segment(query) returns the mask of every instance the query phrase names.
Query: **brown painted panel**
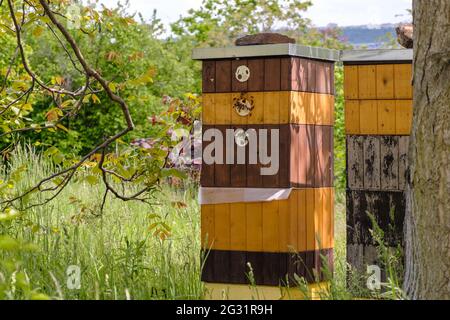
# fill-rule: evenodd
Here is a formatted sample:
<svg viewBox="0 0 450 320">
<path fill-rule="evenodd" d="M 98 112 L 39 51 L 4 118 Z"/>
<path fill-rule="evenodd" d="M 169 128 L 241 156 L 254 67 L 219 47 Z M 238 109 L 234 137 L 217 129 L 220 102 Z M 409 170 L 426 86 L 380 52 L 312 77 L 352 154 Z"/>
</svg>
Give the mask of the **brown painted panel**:
<svg viewBox="0 0 450 320">
<path fill-rule="evenodd" d="M 241 82 L 237 79 L 236 74 L 237 69 L 241 66 L 247 66 L 248 68 L 248 61 L 246 60 L 233 60 L 232 63 L 232 71 L 231 75 L 232 79 L 232 91 L 235 92 L 247 92 L 248 90 L 248 85 L 249 81 L 243 82 Z"/>
<path fill-rule="evenodd" d="M 202 80 L 202 87 L 203 93 L 214 93 L 216 90 L 215 86 L 216 76 L 216 65 L 215 61 L 211 61 L 210 60 L 206 61 L 203 61 Z"/>
<path fill-rule="evenodd" d="M 316 143 L 314 151 L 315 154 L 314 159 L 315 166 L 314 185 L 316 186 L 323 185 L 324 183 L 324 176 L 325 162 L 323 150 L 324 148 L 323 144 L 324 138 L 324 133 L 321 127 L 316 125 L 315 130 L 315 141 Z"/>
<path fill-rule="evenodd" d="M 264 90 L 267 91 L 280 91 L 281 89 L 281 59 L 277 58 L 268 58 L 270 59 L 265 59 L 265 73 Z"/>
<path fill-rule="evenodd" d="M 300 59 L 296 57 L 294 58 L 292 58 L 292 62 L 291 81 L 291 90 L 294 91 L 300 91 L 301 85 L 300 66 Z"/>
<path fill-rule="evenodd" d="M 263 175 L 262 180 L 263 178 L 263 187 L 266 188 L 272 188 L 281 187 L 280 181 L 280 177 L 279 172 L 278 174 L 272 175 Z M 267 149 L 266 151 L 268 156 L 273 157 L 271 153 L 272 147 L 272 143 L 274 142 L 271 138 L 272 130 L 280 130 L 281 127 L 276 125 L 267 125 L 263 128 L 268 131 L 267 132 L 268 138 L 267 137 L 268 144 Z M 280 161 L 282 157 L 285 157 L 289 155 L 286 152 L 285 154 L 281 153 L 281 149 L 280 147 L 279 157 Z M 262 167 L 270 167 L 270 165 L 265 165 L 267 166 L 262 165 Z M 259 150 L 260 154 L 262 151 L 260 148 Z M 279 146 L 281 147 L 281 145 L 279 141 Z M 259 143 L 259 138 L 258 141 Z"/>
<path fill-rule="evenodd" d="M 280 133 L 280 139 L 279 146 L 280 144 L 279 171 L 279 180 L 278 182 L 280 186 L 288 186 L 291 184 L 290 177 L 290 159 L 289 155 L 291 142 L 290 144 L 291 134 L 290 126 L 283 125 L 279 127 Z"/>
<path fill-rule="evenodd" d="M 334 155 L 333 148 L 334 132 L 333 127 L 329 126 L 322 126 L 320 130 L 323 130 L 323 141 L 322 145 L 323 161 L 323 165 L 321 169 L 323 170 L 323 178 L 321 186 L 328 187 L 332 187 L 334 180 L 334 171 L 333 173 L 334 165 Z"/>
<path fill-rule="evenodd" d="M 202 281 L 208 282 L 212 282 L 215 280 L 214 265 L 214 252 L 209 250 L 202 250 L 201 254 L 202 268 Z"/>
<path fill-rule="evenodd" d="M 221 61 L 216 61 L 216 92 L 219 93 L 231 92 L 231 83 L 232 79 L 231 70 L 232 72 L 231 60 L 219 60 Z"/>
<path fill-rule="evenodd" d="M 230 174 L 231 182 L 230 186 L 234 188 L 245 188 L 247 185 L 247 174 L 248 150 L 248 146 L 240 146 L 233 140 L 234 155 L 233 160 L 234 158 L 233 164 L 230 165 Z M 233 126 L 232 128 L 235 132 L 240 129 L 247 131 L 247 126 Z M 243 160 L 238 158 L 241 151 L 245 156 L 245 162 L 240 165 L 238 160 Z"/>
<path fill-rule="evenodd" d="M 305 138 L 307 142 L 307 147 L 304 151 L 305 158 L 306 164 L 306 186 L 316 186 L 315 183 L 316 179 L 315 178 L 316 174 L 315 158 L 316 160 L 316 152 L 315 150 L 317 146 L 316 131 L 314 126 L 306 126 L 306 134 Z M 301 152 L 300 150 L 301 157 L 303 157 Z"/>
<path fill-rule="evenodd" d="M 329 83 L 330 82 L 328 70 L 326 68 L 326 63 L 324 62 L 318 62 L 320 61 L 316 62 L 316 91 L 314 92 L 321 93 L 328 93 L 330 92 Z"/>
<path fill-rule="evenodd" d="M 223 266 L 213 265 L 206 263 L 202 273 L 202 281 L 213 283 L 251 284 L 247 276 L 248 268 L 247 263 L 251 264 L 256 285 L 277 286 L 287 287 L 286 276 L 290 279 L 289 286 L 295 287 L 299 285 L 295 280 L 294 274 L 300 278 L 304 278 L 309 283 L 315 283 L 316 280 L 323 281 L 330 280 L 325 277 L 324 266 L 331 272 L 333 271 L 333 249 L 326 250 L 309 251 L 296 254 L 285 253 L 241 252 L 220 251 L 216 250 L 211 251 L 208 259 L 223 262 Z M 220 273 L 225 267 L 229 267 L 228 272 Z M 205 276 L 213 273 L 213 277 L 207 277 Z M 215 267 L 220 269 L 207 270 Z"/>
<path fill-rule="evenodd" d="M 298 76 L 300 83 L 300 85 L 298 89 L 299 91 L 306 92 L 308 91 L 308 78 L 309 80 L 308 73 L 308 65 L 309 63 L 307 59 L 299 59 L 299 76 Z"/>
<path fill-rule="evenodd" d="M 261 174 L 261 165 L 259 159 L 257 159 L 257 164 L 251 164 L 247 161 L 247 187 L 250 188 L 259 188 L 263 187 L 263 178 Z M 256 132 L 257 137 L 259 132 L 259 131 L 265 127 L 266 126 L 260 125 L 251 125 L 253 126 L 248 126 L 248 129 L 254 129 Z M 251 158 L 248 155 L 247 160 Z M 249 148 L 246 149 L 249 151 Z"/>
<path fill-rule="evenodd" d="M 408 179 L 408 163 L 409 141 L 409 137 L 407 136 L 402 136 L 399 139 L 399 190 L 403 191 L 406 190 L 406 187 Z"/>
<path fill-rule="evenodd" d="M 264 59 L 250 59 L 247 61 L 250 72 L 250 77 L 248 83 L 248 91 L 264 91 L 264 80 L 265 68 Z"/>
</svg>

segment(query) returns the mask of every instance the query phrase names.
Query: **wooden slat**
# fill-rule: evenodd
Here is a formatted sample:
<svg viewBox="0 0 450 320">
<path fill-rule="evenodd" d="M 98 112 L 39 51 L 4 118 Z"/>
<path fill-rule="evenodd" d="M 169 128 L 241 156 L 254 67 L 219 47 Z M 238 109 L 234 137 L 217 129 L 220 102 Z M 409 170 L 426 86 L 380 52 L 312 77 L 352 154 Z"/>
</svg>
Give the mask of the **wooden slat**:
<svg viewBox="0 0 450 320">
<path fill-rule="evenodd" d="M 280 122 L 280 92 L 265 92 L 264 95 L 264 123 L 267 124 L 279 124 Z"/>
<path fill-rule="evenodd" d="M 408 176 L 408 161 L 409 143 L 409 139 L 411 139 L 407 136 L 402 136 L 399 139 L 399 190 L 404 191 L 406 188 Z"/>
<path fill-rule="evenodd" d="M 234 141 L 233 145 L 234 149 L 234 160 L 232 165 L 230 165 L 230 186 L 234 188 L 245 188 L 247 185 L 247 174 L 248 152 L 248 146 L 241 147 Z M 239 164 L 238 157 L 241 152 L 245 155 L 245 164 Z M 233 126 L 232 129 L 236 132 L 241 129 L 242 130 L 247 131 L 247 126 Z"/>
<path fill-rule="evenodd" d="M 255 107 L 252 112 L 250 117 L 248 117 L 247 122 L 249 124 L 264 124 L 264 113 L 265 113 L 264 109 L 265 105 L 264 100 L 264 93 L 260 92 L 254 92 L 250 93 L 250 95 L 253 99 Z"/>
<path fill-rule="evenodd" d="M 230 187 L 231 185 L 230 166 L 225 163 L 225 158 L 224 160 L 224 164 L 217 164 L 217 162 L 214 166 L 214 186 L 217 187 Z M 226 150 L 226 130 L 230 128 L 229 126 L 217 126 L 216 129 L 217 129 L 221 132 L 223 137 L 224 137 L 223 141 L 224 147 L 223 145 L 223 150 Z M 225 153 L 227 152 L 224 152 L 224 159 L 225 157 Z"/>
<path fill-rule="evenodd" d="M 246 264 L 247 260 L 247 253 L 240 251 L 230 251 L 229 253 L 230 261 L 229 266 L 230 264 L 229 275 L 229 283 L 234 284 L 241 284 L 247 282 L 247 268 Z"/>
<path fill-rule="evenodd" d="M 376 65 L 377 81 L 376 85 L 377 91 L 377 99 L 394 99 L 394 65 L 390 64 L 386 64 L 382 65 Z"/>
<path fill-rule="evenodd" d="M 360 100 L 360 133 L 371 134 L 378 134 L 378 105 L 376 100 Z"/>
<path fill-rule="evenodd" d="M 325 169 L 324 148 L 323 141 L 324 143 L 324 132 L 321 126 L 315 126 L 315 143 L 314 154 L 315 152 L 314 161 L 315 166 L 314 185 L 315 187 L 324 185 L 324 173 Z"/>
<path fill-rule="evenodd" d="M 300 145 L 307 142 L 303 139 L 300 139 L 300 126 L 290 126 L 290 149 L 289 153 L 290 159 L 290 182 L 298 186 L 300 185 L 301 178 L 303 178 L 303 181 L 306 181 L 306 167 L 301 169 L 300 154 Z"/>
<path fill-rule="evenodd" d="M 247 226 L 246 219 L 247 221 L 246 203 L 234 203 L 230 205 L 230 250 L 237 251 L 245 251 L 247 247 L 247 240 L 246 242 L 247 237 L 246 232 Z"/>
<path fill-rule="evenodd" d="M 278 185 L 283 188 L 290 187 L 291 183 L 290 166 L 290 158 L 289 156 L 291 143 L 290 141 L 291 137 L 291 133 L 290 126 L 284 125 L 279 127 L 279 162 L 278 181 Z"/>
<path fill-rule="evenodd" d="M 202 123 L 205 125 L 212 125 L 216 124 L 215 113 L 215 95 L 213 94 L 204 94 L 202 97 L 203 108 L 202 109 Z"/>
<path fill-rule="evenodd" d="M 324 94 L 324 93 L 329 94 L 329 74 L 327 69 L 326 68 L 327 63 L 319 61 L 317 61 L 316 64 L 316 92 Z"/>
<path fill-rule="evenodd" d="M 281 60 L 278 58 L 268 58 L 270 59 L 265 59 L 265 71 L 264 90 L 267 91 L 280 91 L 281 89 Z"/>
<path fill-rule="evenodd" d="M 308 74 L 309 70 L 308 65 L 309 63 L 307 59 L 304 59 L 300 58 L 299 61 L 299 85 L 300 85 L 298 90 L 302 92 L 308 92 L 308 81 L 309 77 Z"/>
<path fill-rule="evenodd" d="M 264 59 L 250 59 L 247 61 L 250 72 L 250 77 L 248 83 L 248 90 L 251 91 L 264 91 L 264 76 L 265 72 L 264 65 Z"/>
<path fill-rule="evenodd" d="M 220 61 L 216 61 L 216 92 L 220 93 L 231 92 L 231 82 L 232 77 L 231 70 L 232 72 L 231 60 L 218 60 Z"/>
<path fill-rule="evenodd" d="M 410 135 L 411 133 L 413 111 L 412 100 L 396 100 L 396 135 Z"/>
<path fill-rule="evenodd" d="M 324 199 L 324 194 L 323 189 L 322 189 L 316 188 L 318 189 L 314 189 L 314 215 L 315 223 L 314 221 L 315 227 L 315 250 L 319 250 L 323 248 L 324 248 L 324 235 L 322 234 L 323 228 L 323 217 L 324 211 L 323 213 L 324 203 L 323 205 Z"/>
<path fill-rule="evenodd" d="M 242 125 L 246 125 L 250 119 L 251 117 L 247 116 L 247 117 L 240 116 L 234 109 L 233 106 L 236 100 L 240 98 L 242 94 L 238 93 L 232 93 L 229 101 L 231 105 L 228 105 L 218 106 L 224 108 L 229 108 L 231 113 L 231 121 L 227 123 L 223 123 L 223 124 Z M 253 95 L 249 96 L 249 97 L 253 99 Z M 257 107 L 261 108 L 262 104 Z"/>
<path fill-rule="evenodd" d="M 281 63 L 280 70 L 281 68 L 280 81 L 280 90 L 283 91 L 289 91 L 293 90 L 292 86 L 293 72 L 293 67 L 294 59 L 295 58 L 291 57 L 289 58 L 285 58 L 281 59 Z"/>
<path fill-rule="evenodd" d="M 279 219 L 278 224 L 279 228 L 278 232 L 279 250 L 281 252 L 289 252 L 289 247 L 291 246 L 292 242 L 289 237 L 290 237 L 289 227 L 290 219 L 290 207 L 292 200 L 296 195 L 291 194 L 290 199 L 286 200 L 279 201 L 279 213 L 278 217 Z"/>
<path fill-rule="evenodd" d="M 412 77 L 412 64 L 397 64 L 394 65 L 395 99 L 407 99 L 412 100 L 413 96 Z"/>
<path fill-rule="evenodd" d="M 390 135 L 395 134 L 396 130 L 396 104 L 395 100 L 378 100 L 378 134 L 383 135 Z"/>
<path fill-rule="evenodd" d="M 263 185 L 264 188 L 273 188 L 282 187 L 280 177 L 281 179 L 280 173 L 280 169 L 277 174 L 271 175 L 262 175 Z M 277 142 L 274 140 L 272 140 L 272 130 L 278 130 L 280 136 L 280 125 L 265 125 L 264 127 L 267 131 L 268 138 L 267 139 L 268 143 L 267 150 L 263 151 L 260 149 L 258 150 L 261 154 L 267 152 L 268 157 L 273 157 L 271 151 L 272 153 L 272 144 Z M 289 149 L 287 148 L 288 144 L 284 144 L 283 154 L 282 151 L 280 141 L 278 141 L 279 149 L 279 159 L 287 158 Z M 269 168 L 272 164 L 267 165 L 262 165 L 262 167 Z M 284 187 L 287 187 L 286 184 Z M 286 130 L 287 128 L 283 129 Z"/>
<path fill-rule="evenodd" d="M 334 177 L 333 173 L 334 165 L 334 153 L 333 146 L 334 132 L 333 127 L 329 126 L 321 126 L 323 133 L 323 137 L 322 149 L 323 157 L 322 155 L 323 161 L 322 165 L 323 175 L 322 182 L 320 187 L 332 187 L 334 182 Z"/>
<path fill-rule="evenodd" d="M 290 114 L 293 107 L 294 107 L 292 103 L 291 96 L 291 92 L 287 91 L 281 91 L 279 94 L 279 110 L 280 116 L 279 123 L 282 124 L 286 124 L 290 123 Z"/>
<path fill-rule="evenodd" d="M 300 91 L 301 85 L 300 65 L 300 58 L 296 57 L 294 57 L 293 59 L 292 57 L 291 76 L 291 90 L 296 91 Z"/>
<path fill-rule="evenodd" d="M 358 73 L 358 66 L 344 66 L 344 93 L 345 99 L 355 99 L 355 100 L 359 98 L 359 94 L 358 90 L 359 88 Z"/>
<path fill-rule="evenodd" d="M 203 93 L 214 93 L 216 90 L 215 86 L 216 76 L 216 65 L 215 61 L 211 61 L 209 60 L 207 61 L 203 61 L 202 76 L 202 89 Z"/>
<path fill-rule="evenodd" d="M 297 201 L 298 210 L 297 212 L 298 218 L 298 224 L 294 225 L 297 229 L 298 239 L 298 250 L 295 252 L 304 252 L 308 250 L 307 236 L 308 232 L 308 215 L 307 208 L 308 210 L 307 199 L 308 201 L 307 194 L 307 189 L 299 189 L 297 192 L 298 203 Z"/>
<path fill-rule="evenodd" d="M 306 131 L 305 138 L 307 142 L 307 146 L 304 150 L 304 158 L 306 162 L 306 186 L 315 186 L 316 176 L 316 172 L 315 159 L 317 143 L 316 140 L 316 129 L 312 126 L 306 126 Z"/>
<path fill-rule="evenodd" d="M 346 100 L 345 103 L 345 118 L 346 134 L 350 135 L 355 134 L 359 134 L 360 132 L 360 104 L 358 100 Z"/>
<path fill-rule="evenodd" d="M 307 251 L 311 251 L 315 250 L 316 246 L 316 239 L 315 234 L 316 230 L 315 209 L 315 189 L 306 189 L 306 215 L 307 213 L 306 220 L 306 239 Z"/>
<path fill-rule="evenodd" d="M 303 100 L 302 100 L 304 108 L 306 109 L 306 124 L 317 124 L 316 122 L 318 118 L 317 113 L 318 115 L 318 111 L 316 105 L 317 99 L 316 99 L 314 94 L 311 94 L 307 93 L 303 96 Z"/>
<path fill-rule="evenodd" d="M 316 62 L 311 60 L 307 60 L 307 92 L 311 92 L 313 93 L 317 92 L 316 83 L 316 78 L 317 74 L 316 69 L 317 71 L 317 66 Z"/>
<path fill-rule="evenodd" d="M 229 107 L 232 105 L 232 94 L 228 93 L 223 93 L 221 94 L 216 94 L 214 98 L 215 121 L 214 125 L 215 124 L 226 125 L 232 124 L 231 123 L 232 108 Z"/>
<path fill-rule="evenodd" d="M 215 215 L 214 217 L 215 212 L 214 205 L 204 205 L 201 209 L 201 242 L 202 248 L 208 250 L 212 248 L 214 244 L 215 232 L 215 221 L 214 223 Z"/>
<path fill-rule="evenodd" d="M 279 228 L 279 201 L 274 201 L 272 202 L 265 202 L 262 204 L 263 216 L 263 228 L 262 232 L 263 236 L 263 252 L 279 252 L 279 244 L 278 240 Z"/>
<path fill-rule="evenodd" d="M 303 232 L 306 226 L 304 221 L 302 221 L 302 218 L 299 205 L 300 198 L 301 192 L 300 190 L 294 190 L 291 195 L 289 202 L 289 211 L 288 216 L 289 216 L 287 228 L 288 232 L 287 231 L 288 237 L 288 245 L 287 252 L 297 252 L 301 250 L 299 246 L 299 240 L 298 242 L 300 232 Z M 303 229 L 300 228 L 300 223 L 304 224 L 303 225 Z M 281 246 L 280 249 L 284 249 Z M 303 234 L 306 235 L 306 233 Z"/>
<path fill-rule="evenodd" d="M 244 60 L 233 60 L 232 63 L 232 71 L 231 75 L 232 83 L 232 91 L 235 92 L 244 92 L 248 91 L 248 81 L 244 82 L 240 82 L 236 77 L 236 72 L 239 66 L 247 66 L 248 68 L 248 64 L 247 60 L 243 59 Z"/>
<path fill-rule="evenodd" d="M 247 220 L 246 237 L 247 241 L 246 244 L 247 248 L 246 251 L 251 252 L 263 252 L 263 218 L 262 203 L 246 203 L 246 216 Z"/>
<path fill-rule="evenodd" d="M 368 189 L 379 189 L 381 185 L 380 176 L 380 168 L 381 164 L 380 153 L 380 137 L 366 137 L 364 144 L 364 187 Z"/>
<path fill-rule="evenodd" d="M 231 232 L 230 225 L 230 204 L 220 204 L 215 206 L 215 212 L 214 216 L 215 226 L 215 238 L 214 249 L 221 250 L 230 250 L 231 248 L 230 236 Z"/>
<path fill-rule="evenodd" d="M 381 166 L 381 190 L 398 190 L 399 186 L 399 141 L 397 136 L 385 136 L 380 138 Z"/>
<path fill-rule="evenodd" d="M 207 165 L 203 160 L 202 164 L 201 173 L 201 186 L 206 187 L 211 187 L 215 186 L 215 165 L 213 164 Z M 208 142 L 204 141 L 203 140 L 202 147 L 203 154 L 206 147 L 215 141 Z M 214 127 L 212 126 L 203 126 L 202 130 L 202 134 L 204 134 L 206 130 L 210 129 L 214 129 Z"/>
<path fill-rule="evenodd" d="M 366 65 L 362 66 L 358 66 L 358 99 L 377 99 L 376 80 L 376 66 L 370 65 Z"/>
<path fill-rule="evenodd" d="M 364 186 L 364 136 L 347 136 L 347 177 L 348 187 L 351 189 L 362 189 Z"/>
</svg>

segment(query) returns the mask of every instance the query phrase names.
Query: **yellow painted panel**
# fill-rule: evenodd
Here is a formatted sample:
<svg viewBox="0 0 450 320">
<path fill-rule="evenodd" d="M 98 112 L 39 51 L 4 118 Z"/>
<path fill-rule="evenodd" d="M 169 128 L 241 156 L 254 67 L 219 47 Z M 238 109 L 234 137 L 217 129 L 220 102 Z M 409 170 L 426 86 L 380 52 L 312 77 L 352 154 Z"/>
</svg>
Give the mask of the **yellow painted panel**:
<svg viewBox="0 0 450 320">
<path fill-rule="evenodd" d="M 215 240 L 214 249 L 221 250 L 230 250 L 230 204 L 221 204 L 215 206 Z"/>
<path fill-rule="evenodd" d="M 298 223 L 296 226 L 298 229 L 298 251 L 301 252 L 307 251 L 307 189 L 300 189 L 297 191 L 298 195 Z"/>
<path fill-rule="evenodd" d="M 300 194 L 300 190 L 294 190 L 291 194 L 289 201 L 289 215 L 288 226 L 287 231 L 289 235 L 288 239 L 289 241 L 289 247 L 287 252 L 297 252 L 301 250 L 298 245 L 298 235 L 300 231 L 298 227 L 298 223 L 300 214 L 299 213 L 298 198 Z"/>
<path fill-rule="evenodd" d="M 290 209 L 290 205 L 291 199 L 287 200 L 279 201 L 279 213 L 278 218 L 279 218 L 278 222 L 279 226 L 278 234 L 279 246 L 279 252 L 290 252 L 289 248 L 292 247 L 292 242 L 289 238 L 290 234 L 289 231 Z M 291 194 L 291 198 L 296 196 Z"/>
<path fill-rule="evenodd" d="M 395 100 L 378 100 L 378 134 L 383 135 L 396 135 L 396 104 Z"/>
<path fill-rule="evenodd" d="M 376 99 L 377 90 L 376 89 L 376 66 L 372 65 L 365 65 L 363 66 L 358 66 L 358 83 L 359 99 Z"/>
<path fill-rule="evenodd" d="M 378 106 L 376 100 L 360 100 L 360 134 L 372 134 L 376 135 L 378 132 Z"/>
<path fill-rule="evenodd" d="M 306 124 L 316 124 L 317 114 L 316 101 L 315 96 L 314 94 L 306 93 L 304 97 L 303 102 L 304 107 L 306 110 Z"/>
<path fill-rule="evenodd" d="M 263 252 L 263 242 L 262 238 L 263 232 L 262 209 L 262 203 L 246 203 L 247 225 L 247 251 L 254 252 Z"/>
<path fill-rule="evenodd" d="M 279 201 L 273 201 L 271 202 L 265 202 L 262 204 L 263 210 L 263 252 L 279 252 L 279 242 L 278 238 L 279 230 Z"/>
<path fill-rule="evenodd" d="M 216 124 L 231 124 L 232 100 L 232 95 L 228 93 L 219 93 L 215 95 L 215 118 Z"/>
<path fill-rule="evenodd" d="M 390 64 L 385 65 L 377 65 L 376 68 L 377 76 L 376 74 L 377 80 L 376 86 L 377 88 L 377 99 L 394 99 L 394 65 Z"/>
<path fill-rule="evenodd" d="M 322 246 L 323 244 L 323 248 L 332 248 L 331 245 L 332 239 L 331 241 L 332 236 L 331 227 L 332 227 L 331 223 L 332 223 L 331 219 L 332 209 L 332 197 L 333 199 L 332 193 L 333 193 L 332 189 L 322 189 L 323 203 L 323 222 L 322 227 L 323 241 Z"/>
<path fill-rule="evenodd" d="M 333 125 L 334 121 L 334 97 L 330 95 L 322 94 L 315 94 L 315 106 L 316 110 L 315 115 L 315 119 L 314 123 L 321 125 Z"/>
<path fill-rule="evenodd" d="M 335 246 L 335 192 L 334 187 L 332 190 L 331 188 L 330 204 L 331 208 L 330 225 L 330 248 L 334 248 Z"/>
<path fill-rule="evenodd" d="M 348 100 L 346 101 L 345 102 L 345 118 L 346 130 L 346 134 L 359 134 L 360 132 L 360 104 L 358 100 Z"/>
<path fill-rule="evenodd" d="M 214 125 L 215 123 L 215 118 L 214 99 L 215 95 L 213 94 L 203 94 L 202 98 L 203 102 L 202 116 L 202 120 L 203 124 L 210 125 Z"/>
<path fill-rule="evenodd" d="M 280 122 L 280 92 L 265 92 L 264 95 L 264 123 L 267 124 L 279 124 Z"/>
<path fill-rule="evenodd" d="M 248 116 L 244 117 L 239 115 L 234 109 L 233 107 L 235 99 L 239 99 L 241 96 L 241 94 L 239 93 L 234 93 L 232 94 L 231 95 L 231 105 L 226 107 L 231 109 L 231 124 L 236 125 L 246 125 L 249 117 Z"/>
<path fill-rule="evenodd" d="M 205 283 L 205 300 L 285 300 L 319 300 L 330 296 L 330 284 L 326 281 L 321 283 L 307 285 L 305 292 L 296 287 L 290 288 L 285 288 L 265 286 L 233 285 L 229 284 Z"/>
<path fill-rule="evenodd" d="M 247 229 L 246 222 L 246 203 L 234 203 L 230 205 L 230 228 L 231 232 L 230 237 L 230 250 L 237 251 L 245 251 L 247 247 L 246 244 L 246 227 Z"/>
<path fill-rule="evenodd" d="M 323 228 L 323 206 L 324 208 L 323 202 L 323 198 L 324 194 L 323 193 L 323 189 L 315 189 L 314 192 L 314 221 L 315 243 L 315 250 L 319 250 L 323 248 L 324 248 L 324 235 L 322 234 Z"/>
<path fill-rule="evenodd" d="M 412 100 L 396 100 L 396 135 L 410 135 L 411 133 L 413 113 L 413 104 Z"/>
<path fill-rule="evenodd" d="M 396 64 L 394 67 L 394 72 L 395 94 L 395 99 L 413 99 L 412 72 L 412 64 Z"/>
<path fill-rule="evenodd" d="M 358 66 L 344 66 L 344 91 L 345 99 L 358 99 L 359 97 L 358 90 L 359 86 L 358 75 Z"/>
<path fill-rule="evenodd" d="M 201 209 L 201 244 L 202 248 L 209 249 L 213 248 L 214 242 L 214 238 L 215 234 L 214 229 L 215 229 L 214 218 L 214 211 L 215 205 L 203 205 Z"/>
</svg>

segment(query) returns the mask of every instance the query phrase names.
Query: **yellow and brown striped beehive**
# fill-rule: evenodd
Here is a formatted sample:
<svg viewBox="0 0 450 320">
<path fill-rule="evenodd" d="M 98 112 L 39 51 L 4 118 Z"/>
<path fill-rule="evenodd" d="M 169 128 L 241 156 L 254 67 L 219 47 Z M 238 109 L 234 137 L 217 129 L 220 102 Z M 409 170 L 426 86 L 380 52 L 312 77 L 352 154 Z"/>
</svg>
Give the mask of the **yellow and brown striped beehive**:
<svg viewBox="0 0 450 320">
<path fill-rule="evenodd" d="M 413 108 L 412 97 L 412 50 L 372 50 L 348 51 L 343 53 L 345 93 L 345 120 L 347 139 L 347 261 L 355 269 L 365 273 L 367 266 L 376 265 L 383 270 L 383 263 L 378 255 L 378 246 L 371 232 L 374 228 L 368 213 L 372 215 L 384 234 L 384 242 L 390 247 L 403 246 L 403 225 L 405 213 L 405 189 L 407 178 L 409 136 L 411 131 Z"/>
<path fill-rule="evenodd" d="M 232 298 L 251 298 L 250 293 L 242 289 L 252 282 L 264 291 L 294 284 L 294 274 L 312 284 L 325 280 L 324 269 L 332 271 L 334 240 L 333 138 L 334 112 L 334 63 L 339 56 L 337 51 L 299 46 L 292 44 L 276 44 L 239 47 L 198 49 L 194 51 L 194 59 L 203 60 L 203 133 L 213 128 L 225 134 L 227 129 L 261 132 L 269 132 L 268 145 L 274 144 L 270 132 L 276 129 L 279 133 L 279 171 L 273 175 L 262 175 L 260 169 L 266 165 L 259 161 L 252 163 L 237 164 L 238 161 L 202 165 L 201 184 L 203 189 L 213 190 L 218 193 L 240 192 L 244 194 L 239 201 L 224 200 L 202 204 L 202 244 L 206 257 L 201 278 L 209 288 L 225 289 Z M 257 194 L 267 189 L 276 190 L 288 190 L 286 198 L 274 200 L 270 199 L 248 200 L 245 193 Z M 244 114 L 239 113 L 239 101 L 252 101 L 252 111 Z M 204 141 L 203 145 L 204 151 L 212 141 Z M 251 265 L 253 279 L 248 279 Z M 244 154 L 250 154 L 248 144 Z M 244 71 L 245 79 L 240 78 Z M 227 143 L 223 140 L 224 150 Z"/>
</svg>

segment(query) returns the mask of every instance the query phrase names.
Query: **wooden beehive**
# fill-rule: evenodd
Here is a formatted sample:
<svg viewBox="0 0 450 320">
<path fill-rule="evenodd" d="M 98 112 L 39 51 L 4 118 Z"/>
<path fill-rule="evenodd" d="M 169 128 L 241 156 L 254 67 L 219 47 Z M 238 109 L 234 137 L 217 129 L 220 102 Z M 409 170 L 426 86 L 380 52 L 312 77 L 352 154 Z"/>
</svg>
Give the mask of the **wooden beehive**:
<svg viewBox="0 0 450 320">
<path fill-rule="evenodd" d="M 284 200 L 202 204 L 202 247 L 207 256 L 203 270 L 202 280 L 217 290 L 217 284 L 224 284 L 223 288 L 239 290 L 250 283 L 249 276 L 250 264 L 256 286 L 288 286 L 294 284 L 294 273 L 311 283 L 324 280 L 323 263 L 326 262 L 328 270 L 332 269 L 334 238 L 333 139 L 334 111 L 334 63 L 339 56 L 337 51 L 286 44 L 274 44 L 239 47 L 198 49 L 194 51 L 194 59 L 203 60 L 203 130 L 216 129 L 225 134 L 226 130 L 250 129 L 259 132 L 279 130 L 279 171 L 276 175 L 265 176 L 261 174 L 262 163 L 228 164 L 203 164 L 201 182 L 202 188 L 214 188 L 225 193 L 230 189 L 254 190 L 272 188 L 292 190 L 288 198 Z M 241 101 L 252 101 L 253 109 L 244 116 L 237 111 Z M 247 76 L 246 80 L 239 79 L 243 67 Z M 204 149 L 213 141 L 204 141 Z M 248 144 L 244 153 L 248 154 Z"/>
<path fill-rule="evenodd" d="M 371 50 L 349 51 L 343 53 L 345 92 L 345 119 L 347 139 L 347 261 L 356 270 L 365 273 L 368 265 L 378 265 L 383 271 L 383 263 L 378 255 L 377 245 L 370 230 L 374 229 L 368 213 L 371 213 L 384 233 L 384 241 L 390 247 L 403 246 L 403 225 L 405 213 L 405 189 L 407 180 L 409 136 L 411 131 L 413 107 L 412 98 L 412 50 Z"/>
</svg>

